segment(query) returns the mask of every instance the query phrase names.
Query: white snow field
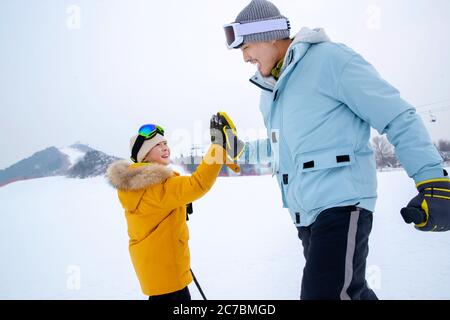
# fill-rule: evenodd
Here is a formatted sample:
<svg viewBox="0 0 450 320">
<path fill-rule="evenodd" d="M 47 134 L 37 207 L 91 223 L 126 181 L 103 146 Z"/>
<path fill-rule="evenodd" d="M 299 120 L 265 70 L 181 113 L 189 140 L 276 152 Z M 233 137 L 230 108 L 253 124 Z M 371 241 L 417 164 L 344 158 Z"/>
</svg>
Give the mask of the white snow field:
<svg viewBox="0 0 450 320">
<path fill-rule="evenodd" d="M 61 177 L 52 177 L 19 182 L 0 188 L 0 299 L 147 299 L 141 292 L 128 255 L 128 239 L 125 219 L 114 189 L 102 178 L 80 180 Z M 301 244 L 287 211 L 281 208 L 280 194 L 275 180 L 268 176 L 251 177 L 219 178 L 215 186 L 205 197 L 194 203 L 194 214 L 190 216 L 190 242 L 192 267 L 208 299 L 298 299 L 304 261 Z M 413 181 L 409 179 L 404 171 L 379 172 L 379 197 L 370 244 L 367 277 L 369 283 L 381 299 L 450 299 L 450 233 L 423 233 L 404 223 L 398 211 L 416 194 Z M 193 299 L 202 299 L 193 282 L 190 287 Z"/>
</svg>

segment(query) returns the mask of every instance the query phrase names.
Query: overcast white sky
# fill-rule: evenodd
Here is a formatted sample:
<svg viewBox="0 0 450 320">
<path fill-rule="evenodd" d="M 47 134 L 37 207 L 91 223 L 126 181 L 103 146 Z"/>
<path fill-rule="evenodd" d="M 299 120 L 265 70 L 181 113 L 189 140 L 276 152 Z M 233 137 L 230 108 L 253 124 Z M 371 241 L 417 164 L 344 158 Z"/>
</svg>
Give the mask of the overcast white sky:
<svg viewBox="0 0 450 320">
<path fill-rule="evenodd" d="M 254 66 L 244 64 L 239 50 L 226 50 L 222 25 L 232 21 L 249 0 L 208 1 L 204 0 L 181 1 L 177 0 L 152 1 L 136 0 L 88 0 L 84 1 L 46 0 L 37 1 L 15 0 L 0 0 L 0 168 L 4 168 L 33 153 L 49 146 L 64 146 L 80 141 L 111 154 L 127 158 L 129 137 L 144 123 L 157 123 L 165 128 L 175 153 L 187 150 L 191 143 L 208 143 L 209 116 L 218 110 L 228 111 L 244 137 L 253 138 L 265 132 L 258 106 L 259 90 L 247 81 L 254 72 Z M 303 26 L 324 27 L 333 41 L 345 43 L 360 53 L 375 66 L 382 76 L 400 90 L 404 98 L 417 106 L 437 102 L 431 106 L 418 108 L 433 139 L 450 138 L 450 0 L 306 0 L 302 1 L 274 0 L 281 12 L 290 19 L 293 34 Z M 435 123 L 430 122 L 429 107 L 437 118 Z"/>
</svg>

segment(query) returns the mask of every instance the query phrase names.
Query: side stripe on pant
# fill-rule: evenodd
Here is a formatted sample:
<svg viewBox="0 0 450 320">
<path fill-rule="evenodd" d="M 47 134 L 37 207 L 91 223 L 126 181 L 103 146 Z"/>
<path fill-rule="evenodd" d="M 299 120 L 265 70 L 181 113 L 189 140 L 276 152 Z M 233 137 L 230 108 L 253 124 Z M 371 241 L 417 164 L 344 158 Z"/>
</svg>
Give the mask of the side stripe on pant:
<svg viewBox="0 0 450 320">
<path fill-rule="evenodd" d="M 341 291 L 340 296 L 341 300 L 351 300 L 350 296 L 348 295 L 347 290 L 349 287 L 353 277 L 353 261 L 355 250 L 356 238 L 359 216 L 361 212 L 357 209 L 356 211 L 352 211 L 351 213 L 348 232 L 347 241 L 346 255 L 345 260 L 345 278 L 343 287 Z"/>
</svg>

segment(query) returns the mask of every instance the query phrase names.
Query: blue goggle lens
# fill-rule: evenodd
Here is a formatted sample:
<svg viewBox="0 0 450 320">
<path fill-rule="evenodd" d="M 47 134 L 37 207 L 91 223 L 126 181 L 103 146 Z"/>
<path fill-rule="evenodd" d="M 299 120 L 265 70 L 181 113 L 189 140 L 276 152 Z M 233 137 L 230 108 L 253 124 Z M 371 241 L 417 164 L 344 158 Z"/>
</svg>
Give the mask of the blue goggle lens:
<svg viewBox="0 0 450 320">
<path fill-rule="evenodd" d="M 146 138 L 149 138 L 157 134 L 158 133 L 162 135 L 164 135 L 164 129 L 161 127 L 157 125 L 151 124 L 147 124 L 142 126 L 141 126 L 138 132 L 139 134 L 140 135 Z"/>
</svg>

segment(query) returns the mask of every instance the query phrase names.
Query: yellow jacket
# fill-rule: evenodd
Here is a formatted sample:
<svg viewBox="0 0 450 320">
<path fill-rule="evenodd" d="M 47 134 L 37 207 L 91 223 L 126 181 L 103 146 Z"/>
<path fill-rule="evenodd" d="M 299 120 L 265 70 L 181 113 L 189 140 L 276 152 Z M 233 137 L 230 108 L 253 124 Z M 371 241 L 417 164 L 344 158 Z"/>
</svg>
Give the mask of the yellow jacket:
<svg viewBox="0 0 450 320">
<path fill-rule="evenodd" d="M 127 161 L 121 160 L 110 165 L 107 172 L 107 177 L 112 185 L 118 190 L 118 197 L 124 209 L 128 227 L 129 243 L 129 250 L 132 262 L 144 295 L 158 295 L 177 291 L 187 286 L 192 280 L 190 269 L 190 254 L 188 245 L 189 233 L 186 221 L 186 205 L 202 196 L 211 189 L 221 169 L 225 154 L 224 148 L 212 144 L 207 153 L 195 172 L 190 176 L 181 176 L 165 166 L 158 164 L 139 163 L 130 165 Z"/>
</svg>

